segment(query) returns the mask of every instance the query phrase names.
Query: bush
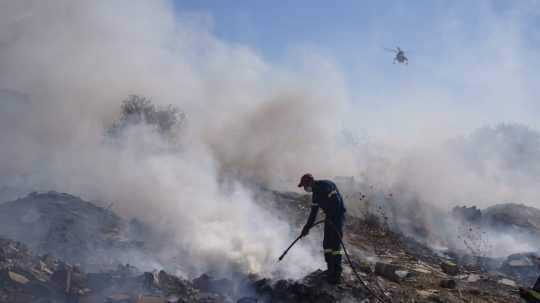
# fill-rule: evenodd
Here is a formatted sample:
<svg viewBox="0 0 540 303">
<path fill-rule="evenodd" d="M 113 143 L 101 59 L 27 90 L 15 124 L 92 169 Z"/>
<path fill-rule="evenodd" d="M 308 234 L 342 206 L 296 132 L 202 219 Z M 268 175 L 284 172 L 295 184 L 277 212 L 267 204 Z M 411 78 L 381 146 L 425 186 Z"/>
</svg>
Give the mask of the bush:
<svg viewBox="0 0 540 303">
<path fill-rule="evenodd" d="M 173 135 L 177 133 L 185 123 L 186 119 L 185 114 L 175 107 L 171 105 L 164 107 L 157 107 L 153 105 L 151 99 L 137 95 L 130 95 L 127 99 L 122 102 L 120 116 L 117 121 L 113 123 L 111 127 L 107 131 L 109 135 L 118 136 L 127 128 L 131 126 L 145 124 L 154 128 L 159 133 L 162 135 Z"/>
</svg>

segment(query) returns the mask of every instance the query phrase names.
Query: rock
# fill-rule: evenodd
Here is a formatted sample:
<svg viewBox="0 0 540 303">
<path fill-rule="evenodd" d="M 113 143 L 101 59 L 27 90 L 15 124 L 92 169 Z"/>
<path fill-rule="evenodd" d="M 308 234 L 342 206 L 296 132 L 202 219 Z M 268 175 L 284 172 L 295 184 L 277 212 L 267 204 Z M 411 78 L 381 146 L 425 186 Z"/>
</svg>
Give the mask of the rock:
<svg viewBox="0 0 540 303">
<path fill-rule="evenodd" d="M 429 269 L 424 266 L 418 266 L 418 265 L 413 268 L 414 272 L 424 274 L 432 274 L 433 272 L 433 270 Z"/>
<path fill-rule="evenodd" d="M 21 284 L 23 285 L 28 283 L 29 281 L 29 279 L 22 275 L 11 271 L 8 272 L 8 277 L 13 281 L 19 284 Z"/>
<path fill-rule="evenodd" d="M 441 265 L 440 265 L 443 272 L 449 275 L 454 276 L 459 274 L 459 270 L 458 266 L 455 263 L 448 261 L 441 263 Z"/>
<path fill-rule="evenodd" d="M 418 290 L 417 288 L 416 292 L 420 297 L 427 298 L 432 296 L 438 294 L 439 291 L 435 289 L 422 290 Z"/>
<path fill-rule="evenodd" d="M 400 283 L 401 281 L 404 277 L 402 277 L 403 273 L 403 269 L 400 267 L 396 265 L 383 263 L 381 262 L 377 262 L 375 266 L 375 274 L 376 274 L 396 283 Z M 395 272 L 398 272 L 398 271 L 402 272 L 399 275 Z"/>
<path fill-rule="evenodd" d="M 512 287 L 517 287 L 517 285 L 515 281 L 508 279 L 504 278 L 498 281 L 499 285 L 500 284 L 506 285 Z"/>
<path fill-rule="evenodd" d="M 442 281 L 441 279 L 440 286 L 443 288 L 454 289 L 456 286 L 456 281 L 452 279 L 443 279 Z"/>
<path fill-rule="evenodd" d="M 467 278 L 467 282 L 476 282 L 480 280 L 481 278 L 481 276 L 476 274 L 470 274 Z"/>
<path fill-rule="evenodd" d="M 406 270 L 396 270 L 395 273 L 400 279 L 404 279 L 410 275 L 410 272 Z"/>
</svg>

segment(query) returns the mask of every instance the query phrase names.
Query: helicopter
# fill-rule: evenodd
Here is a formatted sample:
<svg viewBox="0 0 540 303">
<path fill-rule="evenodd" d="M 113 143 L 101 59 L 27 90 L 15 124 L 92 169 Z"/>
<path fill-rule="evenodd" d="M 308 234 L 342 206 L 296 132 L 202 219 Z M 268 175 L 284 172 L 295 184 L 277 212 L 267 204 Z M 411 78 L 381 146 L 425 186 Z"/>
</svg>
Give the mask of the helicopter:
<svg viewBox="0 0 540 303">
<path fill-rule="evenodd" d="M 390 51 L 396 53 L 396 55 L 394 58 L 393 63 L 394 65 L 397 61 L 399 63 L 408 65 L 408 59 L 405 55 L 405 53 L 400 47 L 396 47 L 396 49 L 391 49 L 385 48 L 385 50 Z"/>
</svg>

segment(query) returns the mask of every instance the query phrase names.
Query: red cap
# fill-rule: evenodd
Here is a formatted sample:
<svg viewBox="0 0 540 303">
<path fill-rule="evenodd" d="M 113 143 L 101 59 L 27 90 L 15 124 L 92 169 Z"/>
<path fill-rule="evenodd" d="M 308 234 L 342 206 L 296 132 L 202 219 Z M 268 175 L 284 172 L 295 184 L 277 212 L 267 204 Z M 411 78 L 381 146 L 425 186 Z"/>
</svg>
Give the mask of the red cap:
<svg viewBox="0 0 540 303">
<path fill-rule="evenodd" d="M 314 177 L 311 174 L 307 173 L 302 176 L 299 185 L 298 183 L 298 187 L 302 187 L 312 185 L 310 184 L 314 181 Z"/>
</svg>

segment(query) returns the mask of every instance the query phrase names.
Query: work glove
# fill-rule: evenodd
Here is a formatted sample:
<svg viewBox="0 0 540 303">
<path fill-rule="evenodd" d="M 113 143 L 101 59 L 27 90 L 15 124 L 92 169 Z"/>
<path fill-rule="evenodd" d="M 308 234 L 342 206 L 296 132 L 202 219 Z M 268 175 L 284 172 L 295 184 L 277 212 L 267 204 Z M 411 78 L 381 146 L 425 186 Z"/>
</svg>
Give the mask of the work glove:
<svg viewBox="0 0 540 303">
<path fill-rule="evenodd" d="M 302 230 L 301 235 L 301 237 L 304 237 L 309 234 L 309 231 L 311 227 L 307 225 L 305 225 Z"/>
</svg>

